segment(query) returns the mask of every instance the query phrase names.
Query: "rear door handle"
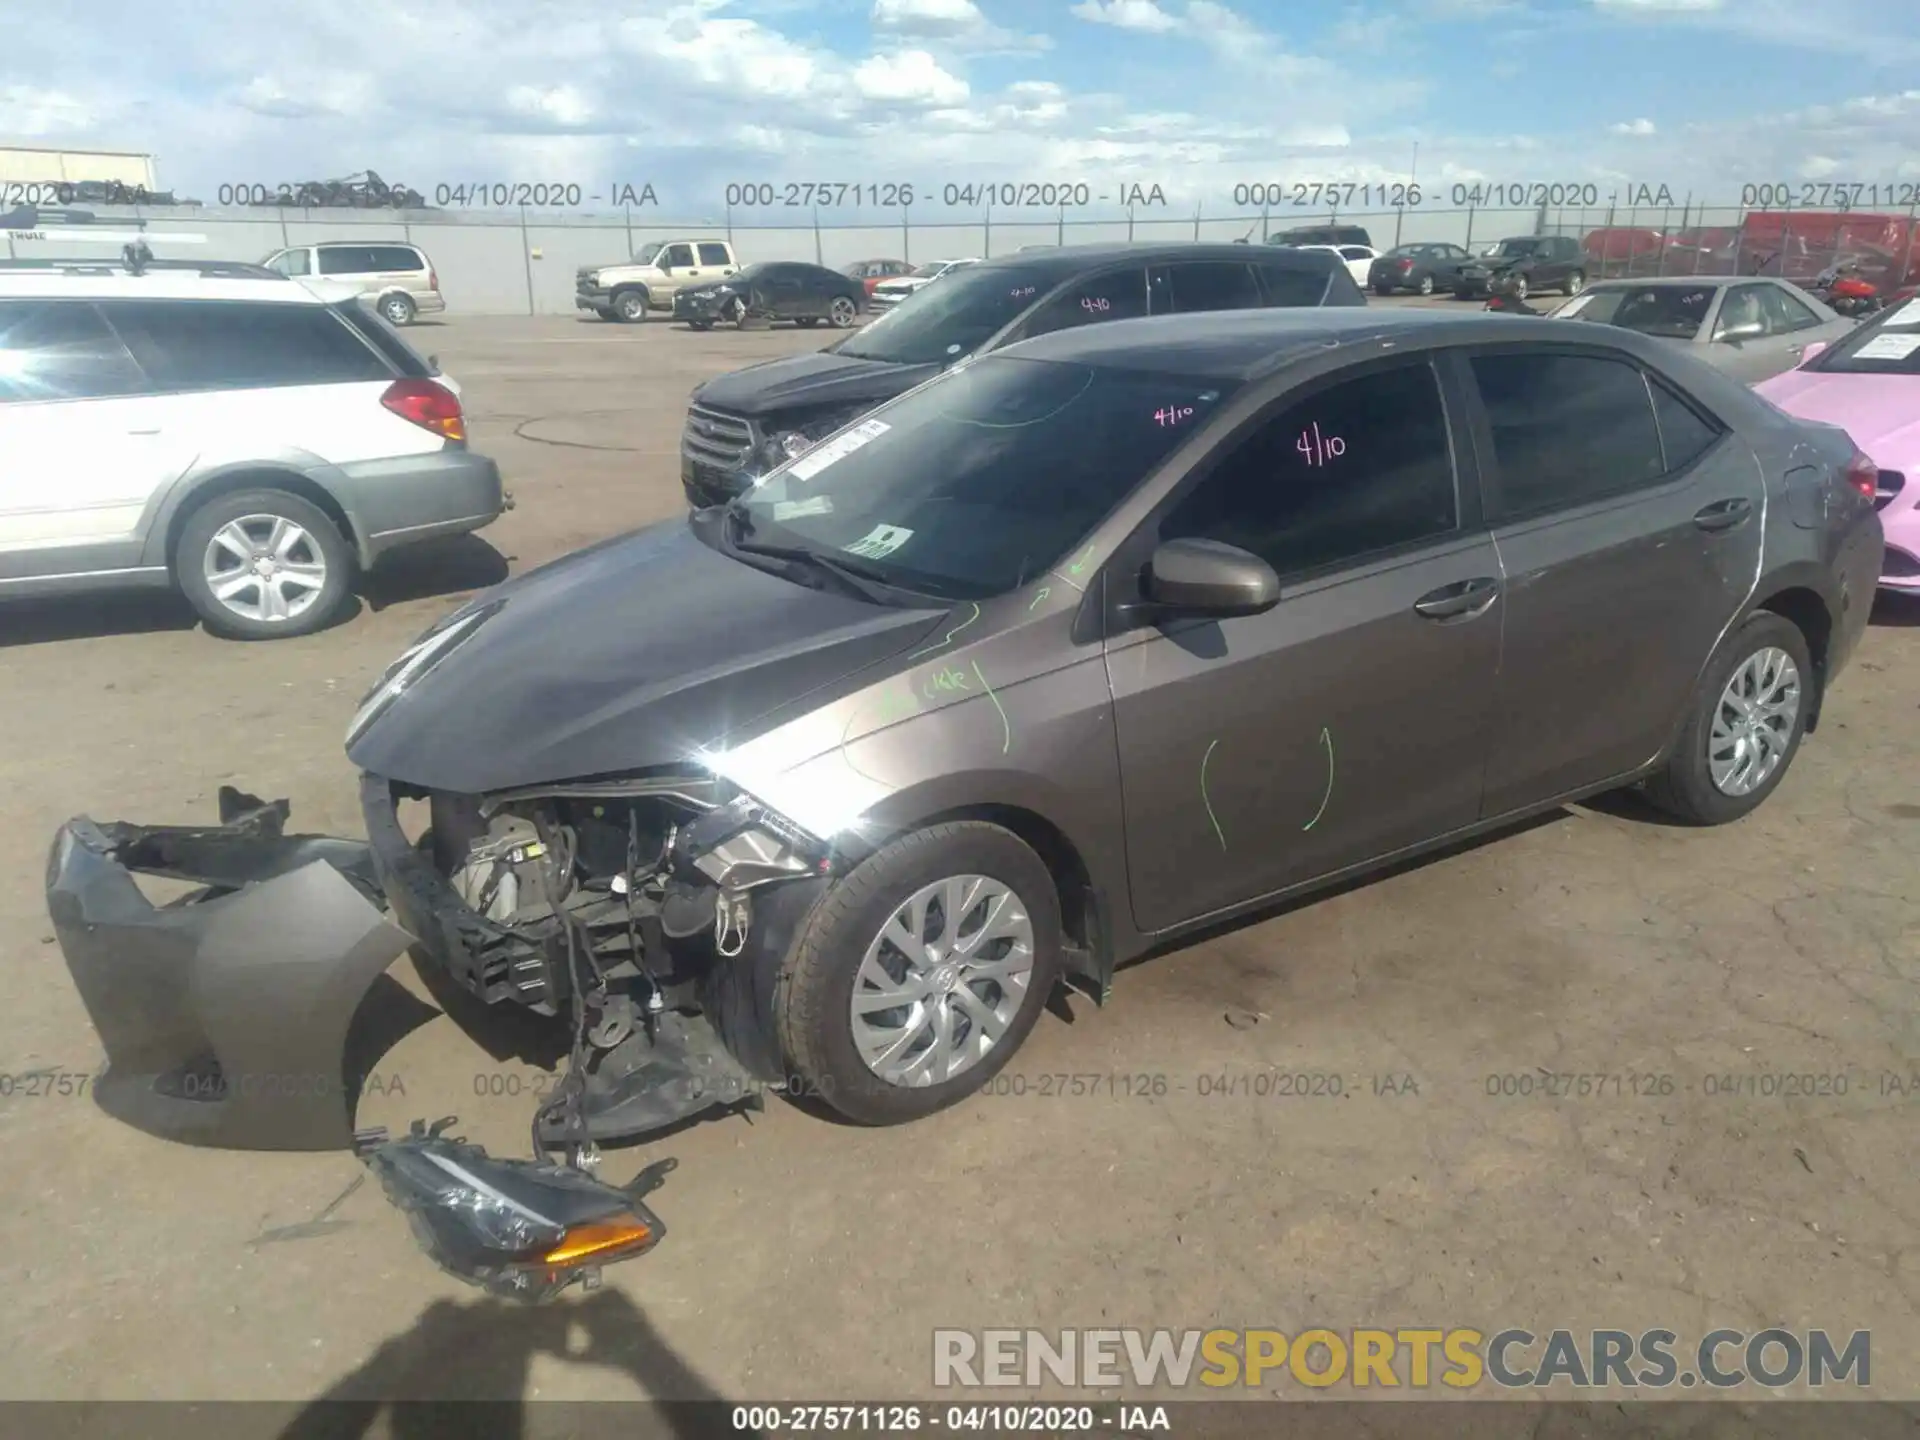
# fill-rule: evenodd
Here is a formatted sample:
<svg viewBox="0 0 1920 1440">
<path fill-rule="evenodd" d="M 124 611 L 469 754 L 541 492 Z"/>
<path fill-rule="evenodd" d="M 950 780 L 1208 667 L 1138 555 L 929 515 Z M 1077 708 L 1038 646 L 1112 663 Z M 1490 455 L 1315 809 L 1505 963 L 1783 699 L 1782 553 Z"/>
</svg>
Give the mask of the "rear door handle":
<svg viewBox="0 0 1920 1440">
<path fill-rule="evenodd" d="M 1477 616 L 1490 607 L 1499 593 L 1499 581 L 1490 577 L 1477 577 L 1438 588 L 1421 597 L 1414 605 L 1415 611 L 1426 618 L 1440 620 Z"/>
<path fill-rule="evenodd" d="M 1695 525 L 1702 530 L 1712 532 L 1729 530 L 1743 524 L 1750 516 L 1753 509 L 1752 502 L 1744 498 L 1734 498 L 1716 502 L 1701 509 L 1693 518 Z"/>
</svg>

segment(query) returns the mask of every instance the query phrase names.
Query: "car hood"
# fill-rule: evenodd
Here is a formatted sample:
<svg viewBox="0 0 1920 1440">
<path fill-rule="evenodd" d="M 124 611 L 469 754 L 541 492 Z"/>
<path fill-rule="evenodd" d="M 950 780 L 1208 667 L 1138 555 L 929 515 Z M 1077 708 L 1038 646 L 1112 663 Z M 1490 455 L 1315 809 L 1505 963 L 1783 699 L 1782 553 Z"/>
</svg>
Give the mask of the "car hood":
<svg viewBox="0 0 1920 1440">
<path fill-rule="evenodd" d="M 1888 468 L 1905 468 L 1920 459 L 1920 419 L 1915 418 L 1920 400 L 1920 377 L 1895 375 L 1826 373 L 1795 369 L 1773 377 L 1753 387 L 1767 399 L 1797 417 L 1840 426 L 1877 463 Z"/>
<path fill-rule="evenodd" d="M 731 558 L 707 545 L 688 516 L 587 548 L 497 587 L 458 613 L 493 611 L 432 664 L 348 746 L 348 757 L 361 770 L 431 789 L 471 794 L 683 763 L 700 747 L 749 739 L 762 718 L 913 645 L 946 613 L 884 607 L 800 585 Z"/>
<path fill-rule="evenodd" d="M 939 365 L 900 365 L 819 351 L 774 359 L 711 379 L 694 392 L 693 398 L 701 404 L 741 415 L 760 415 L 815 408 L 825 409 L 860 403 L 878 403 L 893 398 L 939 372 Z"/>
</svg>

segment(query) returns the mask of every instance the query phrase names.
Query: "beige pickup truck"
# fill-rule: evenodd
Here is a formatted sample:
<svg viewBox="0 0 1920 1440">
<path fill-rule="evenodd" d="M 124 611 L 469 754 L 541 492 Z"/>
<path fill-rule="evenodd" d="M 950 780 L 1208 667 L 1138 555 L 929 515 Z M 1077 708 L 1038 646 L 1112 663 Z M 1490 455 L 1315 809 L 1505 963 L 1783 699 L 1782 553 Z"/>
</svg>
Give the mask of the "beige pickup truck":
<svg viewBox="0 0 1920 1440">
<path fill-rule="evenodd" d="M 576 280 L 576 309 L 593 311 L 603 319 L 627 323 L 644 321 L 650 311 L 671 312 L 675 293 L 685 285 L 712 282 L 733 274 L 740 268 L 731 243 L 721 239 L 677 240 L 650 242 L 639 249 L 629 263 L 579 268 Z"/>
</svg>

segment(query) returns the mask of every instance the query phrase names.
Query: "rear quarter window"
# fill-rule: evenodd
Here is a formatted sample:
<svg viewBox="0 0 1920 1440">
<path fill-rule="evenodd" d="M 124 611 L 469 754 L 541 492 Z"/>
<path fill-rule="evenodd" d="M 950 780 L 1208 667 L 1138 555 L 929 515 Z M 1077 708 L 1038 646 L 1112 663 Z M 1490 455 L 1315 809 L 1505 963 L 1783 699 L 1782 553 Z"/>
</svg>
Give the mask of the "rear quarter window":
<svg viewBox="0 0 1920 1440">
<path fill-rule="evenodd" d="M 154 380 L 156 389 L 165 392 L 286 387 L 389 380 L 395 372 L 389 362 L 331 307 L 306 304 L 192 300 L 102 302 L 102 312 Z"/>
</svg>

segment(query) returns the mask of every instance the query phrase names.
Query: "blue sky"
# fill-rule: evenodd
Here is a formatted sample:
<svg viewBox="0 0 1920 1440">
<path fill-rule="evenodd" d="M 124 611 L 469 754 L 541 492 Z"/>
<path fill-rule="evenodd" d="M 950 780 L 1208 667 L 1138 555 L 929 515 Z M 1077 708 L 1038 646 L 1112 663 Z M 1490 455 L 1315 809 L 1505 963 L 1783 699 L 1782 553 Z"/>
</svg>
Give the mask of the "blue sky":
<svg viewBox="0 0 1920 1440">
<path fill-rule="evenodd" d="M 156 12 L 150 0 L 87 0 L 13 20 L 0 59 L 0 143 L 154 150 L 164 184 L 211 202 L 221 184 L 293 181 L 372 168 L 424 191 L 474 181 L 650 181 L 669 211 L 710 210 L 727 182 L 1072 181 L 1160 184 L 1175 207 L 1226 208 L 1233 186 L 1252 181 L 1404 181 L 1416 151 L 1422 182 L 1656 182 L 1733 203 L 1743 182 L 1920 180 L 1920 7 L 1898 0 L 874 0 L 339 0 L 299 7 L 201 0 Z"/>
</svg>

